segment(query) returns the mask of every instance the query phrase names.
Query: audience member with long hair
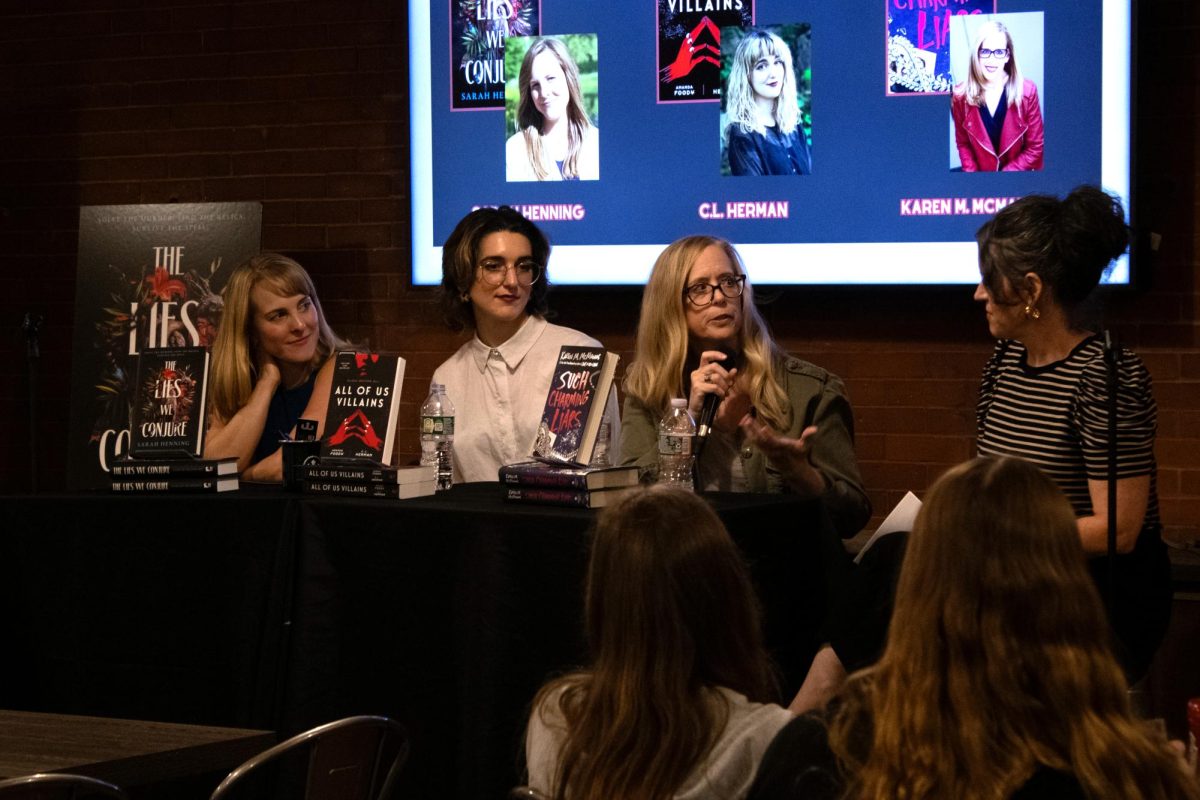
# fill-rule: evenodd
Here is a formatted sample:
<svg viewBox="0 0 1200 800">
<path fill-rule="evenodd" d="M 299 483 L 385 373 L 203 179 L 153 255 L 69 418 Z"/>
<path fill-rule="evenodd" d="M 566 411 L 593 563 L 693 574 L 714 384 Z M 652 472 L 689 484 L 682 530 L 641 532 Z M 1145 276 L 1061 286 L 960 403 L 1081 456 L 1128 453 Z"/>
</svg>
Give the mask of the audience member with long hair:
<svg viewBox="0 0 1200 800">
<path fill-rule="evenodd" d="M 549 683 L 536 696 L 527 732 L 526 751 L 530 787 L 556 800 L 666 800 L 670 798 L 720 798 L 730 800 L 744 796 L 765 747 L 792 715 L 775 704 L 771 668 L 762 643 L 758 605 L 741 556 L 716 514 L 703 500 L 683 490 L 658 486 L 641 488 L 601 512 L 594 531 L 585 592 L 585 629 L 592 661 L 585 669 Z"/>
<path fill-rule="evenodd" d="M 808 797 L 941 799 L 1072 798 L 1135 800 L 1200 797 L 1200 793 L 1163 735 L 1131 714 L 1124 675 L 1112 652 L 1103 607 L 1088 573 L 1072 508 L 1055 484 L 1033 464 L 1017 458 L 979 458 L 951 469 L 929 490 L 910 537 L 898 584 L 893 618 L 883 656 L 876 665 L 851 676 L 834 710 L 826 749 L 821 724 L 810 716 L 781 734 L 765 759 L 751 796 L 755 800 Z M 801 795 L 795 789 L 819 783 L 814 774 L 842 792 Z"/>
<path fill-rule="evenodd" d="M 283 475 L 279 441 L 293 436 L 298 418 L 315 419 L 322 430 L 331 382 L 334 350 L 345 346 L 326 323 L 311 277 L 297 261 L 279 254 L 267 253 L 254 256 L 234 270 L 223 291 L 224 309 L 213 346 L 208 424 L 204 453 L 206 458 L 236 457 L 243 481 L 280 481 Z"/>
<path fill-rule="evenodd" d="M 720 398 L 710 437 L 698 461 L 698 488 L 710 490 L 793 493 L 822 500 L 841 536 L 857 534 L 870 516 L 870 504 L 864 491 L 854 451 L 853 416 L 840 379 L 822 368 L 787 354 L 773 340 L 754 303 L 753 289 L 738 253 L 728 241 L 710 236 L 690 236 L 674 242 L 658 256 L 643 294 L 634 358 L 626 373 L 622 460 L 650 468 L 657 460 L 657 425 L 674 397 L 687 398 L 691 414 L 698 416 L 708 395 Z"/>
</svg>

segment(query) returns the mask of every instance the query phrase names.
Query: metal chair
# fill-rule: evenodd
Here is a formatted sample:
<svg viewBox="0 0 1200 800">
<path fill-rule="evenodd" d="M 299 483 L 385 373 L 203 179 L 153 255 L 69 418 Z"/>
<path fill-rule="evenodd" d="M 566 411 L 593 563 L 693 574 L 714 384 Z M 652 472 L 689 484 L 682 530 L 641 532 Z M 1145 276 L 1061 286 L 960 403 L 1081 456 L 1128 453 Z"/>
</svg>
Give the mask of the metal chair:
<svg viewBox="0 0 1200 800">
<path fill-rule="evenodd" d="M 297 735 L 255 756 L 231 772 L 212 793 L 209 800 L 222 800 L 236 796 L 237 789 L 268 765 L 282 767 L 297 776 L 297 787 L 287 792 L 288 796 L 304 798 L 308 800 L 387 800 L 395 790 L 397 778 L 408 756 L 409 739 L 403 726 L 391 719 L 379 716 L 354 716 L 324 724 Z"/>
<path fill-rule="evenodd" d="M 526 785 L 515 787 L 509 791 L 506 800 L 550 800 L 548 796 Z"/>
<path fill-rule="evenodd" d="M 129 800 L 128 795 L 121 789 L 107 782 L 86 776 L 63 773 L 37 773 L 30 775 L 0 780 L 0 797 L 4 800 L 82 800 L 99 797 L 120 800 Z"/>
</svg>

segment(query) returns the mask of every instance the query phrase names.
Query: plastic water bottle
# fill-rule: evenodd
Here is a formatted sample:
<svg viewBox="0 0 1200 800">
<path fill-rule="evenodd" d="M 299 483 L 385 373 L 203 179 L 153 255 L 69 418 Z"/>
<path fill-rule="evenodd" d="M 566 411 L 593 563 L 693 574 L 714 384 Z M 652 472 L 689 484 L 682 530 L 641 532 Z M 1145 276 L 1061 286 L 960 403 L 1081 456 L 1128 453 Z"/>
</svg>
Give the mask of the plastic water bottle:
<svg viewBox="0 0 1200 800">
<path fill-rule="evenodd" d="M 682 398 L 671 399 L 670 408 L 660 423 L 658 430 L 658 482 L 694 491 L 693 476 L 694 452 L 693 447 L 696 430 L 696 425 L 687 408 L 687 401 Z"/>
<path fill-rule="evenodd" d="M 589 464 L 590 467 L 604 468 L 612 465 L 609 458 L 610 423 L 604 420 L 600 425 L 591 460 Z"/>
<path fill-rule="evenodd" d="M 428 396 L 420 410 L 421 466 L 436 466 L 438 491 L 449 489 L 453 483 L 453 445 L 455 408 L 445 393 L 445 385 L 434 383 Z"/>
</svg>

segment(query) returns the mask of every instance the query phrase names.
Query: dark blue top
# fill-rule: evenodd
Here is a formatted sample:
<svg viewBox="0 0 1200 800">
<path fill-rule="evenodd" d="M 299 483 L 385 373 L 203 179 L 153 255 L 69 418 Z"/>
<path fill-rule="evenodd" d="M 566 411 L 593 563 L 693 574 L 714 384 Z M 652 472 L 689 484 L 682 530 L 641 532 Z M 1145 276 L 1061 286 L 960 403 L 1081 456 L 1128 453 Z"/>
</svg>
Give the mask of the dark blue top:
<svg viewBox="0 0 1200 800">
<path fill-rule="evenodd" d="M 251 463 L 256 463 L 269 456 L 278 449 L 280 440 L 288 438 L 307 405 L 311 397 L 315 383 L 316 371 L 305 382 L 291 389 L 284 388 L 282 384 L 278 387 L 270 402 L 262 434 L 254 452 Z"/>
<path fill-rule="evenodd" d="M 812 171 L 810 150 L 802 129 L 798 127 L 789 135 L 780 134 L 778 127 L 767 128 L 764 135 L 754 131 L 744 132 L 738 124 L 733 124 L 730 129 L 728 148 L 728 155 L 732 176 L 752 175 L 809 175 Z"/>
<path fill-rule="evenodd" d="M 989 111 L 986 102 L 980 106 L 981 118 L 992 145 L 994 153 L 1000 154 L 1001 135 L 1007 111 L 1006 87 L 1000 96 L 994 117 Z"/>
</svg>

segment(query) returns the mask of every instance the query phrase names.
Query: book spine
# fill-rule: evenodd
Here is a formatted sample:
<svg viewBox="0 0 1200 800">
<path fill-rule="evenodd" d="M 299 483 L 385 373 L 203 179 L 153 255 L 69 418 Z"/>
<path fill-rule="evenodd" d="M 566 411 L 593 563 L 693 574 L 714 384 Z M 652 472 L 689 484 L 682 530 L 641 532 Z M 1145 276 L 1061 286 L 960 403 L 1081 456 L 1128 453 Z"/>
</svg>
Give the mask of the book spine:
<svg viewBox="0 0 1200 800">
<path fill-rule="evenodd" d="M 536 487 L 517 487 L 507 486 L 506 491 L 506 497 L 509 501 L 557 505 L 586 508 L 590 508 L 590 496 L 588 492 L 565 489 L 551 489 Z"/>
<path fill-rule="evenodd" d="M 396 472 L 370 467 L 309 465 L 302 468 L 304 477 L 308 481 L 356 482 L 377 483 L 397 483 Z"/>
<path fill-rule="evenodd" d="M 564 489 L 587 490 L 587 476 L 557 473 L 534 469 L 514 469 L 507 467 L 502 467 L 500 471 L 501 479 L 505 484 L 510 485 L 529 487 L 544 487 Z"/>
<path fill-rule="evenodd" d="M 319 494 L 339 496 L 350 496 L 376 498 L 396 498 L 398 494 L 398 487 L 394 484 L 346 481 L 307 480 L 303 481 L 303 492 L 310 494 Z"/>
<path fill-rule="evenodd" d="M 216 476 L 216 465 L 209 463 L 181 461 L 177 463 L 167 464 L 116 464 L 111 467 L 112 476 L 120 478 L 169 479 L 177 477 Z"/>
<path fill-rule="evenodd" d="M 112 492 L 133 494 L 144 493 L 199 493 L 218 492 L 218 480 L 194 479 L 164 479 L 156 477 L 137 479 L 113 479 L 111 486 Z"/>
</svg>

